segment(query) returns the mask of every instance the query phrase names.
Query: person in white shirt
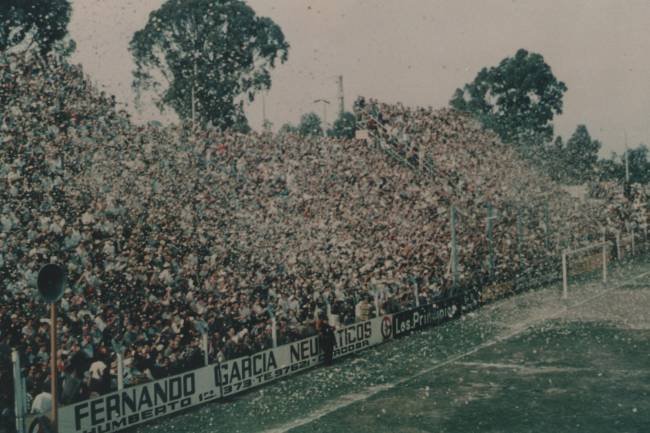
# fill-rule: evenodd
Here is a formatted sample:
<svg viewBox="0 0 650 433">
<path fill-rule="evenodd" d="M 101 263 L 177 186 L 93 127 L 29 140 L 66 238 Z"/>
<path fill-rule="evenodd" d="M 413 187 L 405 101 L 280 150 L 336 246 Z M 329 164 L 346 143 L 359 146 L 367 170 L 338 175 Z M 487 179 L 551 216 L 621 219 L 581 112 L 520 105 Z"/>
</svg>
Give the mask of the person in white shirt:
<svg viewBox="0 0 650 433">
<path fill-rule="evenodd" d="M 35 397 L 31 409 L 31 414 L 48 415 L 51 413 L 52 407 L 52 397 L 50 393 L 46 390 L 47 386 L 44 384 L 42 392 Z"/>
<path fill-rule="evenodd" d="M 29 431 L 44 431 L 48 432 L 53 431 L 49 416 L 51 415 L 52 407 L 52 397 L 49 391 L 49 384 L 44 382 L 41 393 L 36 396 L 33 401 L 31 407 L 31 414 L 37 415 L 32 423 Z M 39 426 L 38 430 L 33 430 L 35 425 Z"/>
<path fill-rule="evenodd" d="M 359 321 L 367 321 L 369 318 L 370 306 L 367 299 L 366 298 L 362 298 L 362 300 L 358 302 L 356 306 L 355 307 L 355 312 L 356 320 Z"/>
<path fill-rule="evenodd" d="M 104 373 L 104 371 L 107 367 L 105 363 L 101 360 L 97 360 L 90 365 L 89 371 L 92 379 L 97 380 L 101 380 Z"/>
</svg>

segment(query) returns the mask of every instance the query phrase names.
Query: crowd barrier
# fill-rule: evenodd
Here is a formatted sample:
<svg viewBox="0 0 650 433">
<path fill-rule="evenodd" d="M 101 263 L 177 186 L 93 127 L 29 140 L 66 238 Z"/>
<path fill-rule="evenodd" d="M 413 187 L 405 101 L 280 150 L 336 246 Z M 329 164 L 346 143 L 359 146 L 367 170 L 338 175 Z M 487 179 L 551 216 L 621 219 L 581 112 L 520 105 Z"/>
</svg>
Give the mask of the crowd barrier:
<svg viewBox="0 0 650 433">
<path fill-rule="evenodd" d="M 126 388 L 92 399 L 61 407 L 58 413 L 58 433 L 108 433 L 122 430 L 209 402 L 213 402 L 297 373 L 322 364 L 323 356 L 320 350 L 318 336 L 314 336 L 256 353 L 248 356 L 213 364 L 180 374 Z M 463 292 L 454 297 L 392 314 L 387 314 L 337 329 L 334 360 L 424 328 L 440 324 L 458 316 L 468 301 Z M 518 291 L 516 280 L 484 285 L 478 296 L 478 304 L 490 302 Z M 38 431 L 39 417 L 31 415 L 19 419 L 22 425 L 18 432 L 26 431 L 30 433 Z M 580 263 L 580 271 L 591 271 L 600 264 L 594 257 L 586 256 Z M 644 251 L 648 250 L 647 236 L 643 241 Z M 618 244 L 619 251 L 625 250 L 625 246 Z M 621 254 L 619 260 L 630 257 Z"/>
</svg>

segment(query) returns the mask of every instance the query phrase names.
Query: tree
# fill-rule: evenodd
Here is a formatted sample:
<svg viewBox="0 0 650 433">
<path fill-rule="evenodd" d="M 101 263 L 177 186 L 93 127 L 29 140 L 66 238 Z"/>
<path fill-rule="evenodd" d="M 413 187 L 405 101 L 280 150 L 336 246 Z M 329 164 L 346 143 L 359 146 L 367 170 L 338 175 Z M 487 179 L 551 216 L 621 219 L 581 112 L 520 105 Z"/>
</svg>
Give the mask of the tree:
<svg viewBox="0 0 650 433">
<path fill-rule="evenodd" d="M 561 136 L 557 136 L 553 142 L 544 146 L 544 151 L 542 157 L 541 165 L 549 176 L 556 181 L 566 181 L 566 163 L 565 158 L 566 148 Z"/>
<path fill-rule="evenodd" d="M 65 44 L 65 39 L 68 34 L 68 26 L 72 12 L 69 0 L 1 0 L 0 5 L 0 52 L 25 45 L 25 49 L 35 48 L 42 57 L 56 49 L 65 55 L 74 49 L 74 42 L 70 40 Z"/>
<path fill-rule="evenodd" d="M 646 184 L 650 183 L 650 160 L 648 159 L 649 151 L 648 147 L 644 144 L 640 144 L 637 148 L 628 150 L 628 161 L 630 176 L 630 183 L 639 183 Z M 624 156 L 623 161 L 624 163 Z"/>
<path fill-rule="evenodd" d="M 242 124 L 244 97 L 253 102 L 256 92 L 269 89 L 271 85 L 270 70 L 274 68 L 278 60 L 285 62 L 288 57 L 289 46 L 280 27 L 269 18 L 256 16 L 255 12 L 241 0 L 168 0 L 157 10 L 152 12 L 145 27 L 134 34 L 129 47 L 136 64 L 133 85 L 139 97 L 144 92 L 152 92 L 161 111 L 170 106 L 182 120 L 195 119 L 202 124 L 208 122 L 220 129 L 227 129 Z"/>
<path fill-rule="evenodd" d="M 298 133 L 304 137 L 311 136 L 319 136 L 323 135 L 323 131 L 321 125 L 321 120 L 317 114 L 311 112 L 303 115 L 298 126 Z"/>
<path fill-rule="evenodd" d="M 648 159 L 649 149 L 645 144 L 640 144 L 637 148 L 629 149 L 627 151 L 627 163 L 629 171 L 629 177 L 630 183 L 639 183 L 646 184 L 650 183 L 650 160 Z M 620 168 L 618 172 L 620 181 L 624 180 L 626 175 L 625 171 L 626 161 L 626 156 L 624 152 L 618 159 Z M 616 154 L 613 154 L 612 159 L 616 159 Z"/>
<path fill-rule="evenodd" d="M 566 175 L 569 181 L 579 183 L 583 183 L 594 178 L 595 174 L 596 164 L 598 160 L 598 152 L 601 147 L 601 142 L 592 139 L 585 125 L 578 125 L 571 138 L 567 141 L 564 153 L 564 158 L 566 170 Z"/>
<path fill-rule="evenodd" d="M 599 180 L 606 181 L 615 181 L 622 182 L 625 176 L 625 172 L 624 161 L 622 162 L 620 157 L 616 154 L 617 153 L 613 151 L 609 159 L 603 159 L 598 161 L 597 168 L 599 176 Z"/>
<path fill-rule="evenodd" d="M 563 95 L 567 89 L 566 85 L 555 77 L 550 67 L 541 55 L 521 49 L 513 57 L 502 60 L 497 67 L 483 68 L 472 82 L 456 90 L 450 102 L 453 108 L 471 113 L 487 127 L 497 132 L 503 141 L 509 143 L 540 143 L 549 142 L 553 136 L 553 127 L 552 122 L 554 115 L 562 113 Z"/>
<path fill-rule="evenodd" d="M 355 137 L 356 127 L 356 118 L 353 113 L 347 112 L 343 112 L 334 123 L 332 127 L 328 132 L 328 135 L 338 138 L 346 138 L 350 139 Z"/>
<path fill-rule="evenodd" d="M 650 151 L 645 144 L 640 144 L 637 148 L 629 149 L 627 158 L 631 183 L 650 184 L 650 160 L 648 157 Z M 603 159 L 598 162 L 598 167 L 601 179 L 617 181 L 621 183 L 625 181 L 626 171 L 625 169 L 626 161 L 625 153 L 619 155 L 613 152 L 609 159 Z"/>
<path fill-rule="evenodd" d="M 298 130 L 299 129 L 295 126 L 294 126 L 289 123 L 286 123 L 282 125 L 278 131 L 278 135 L 284 135 L 297 134 Z"/>
</svg>

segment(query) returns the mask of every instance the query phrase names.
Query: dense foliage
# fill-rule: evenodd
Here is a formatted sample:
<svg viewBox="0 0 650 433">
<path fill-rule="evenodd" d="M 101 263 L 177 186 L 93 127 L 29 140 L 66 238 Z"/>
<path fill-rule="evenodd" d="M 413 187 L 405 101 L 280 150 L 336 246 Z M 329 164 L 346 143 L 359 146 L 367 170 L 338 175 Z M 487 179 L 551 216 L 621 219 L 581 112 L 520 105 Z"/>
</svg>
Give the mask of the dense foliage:
<svg viewBox="0 0 650 433">
<path fill-rule="evenodd" d="M 1 0 L 0 5 L 0 52 L 20 46 L 25 49 L 35 48 L 43 57 L 57 47 L 57 43 L 62 43 L 68 34 L 68 26 L 72 12 L 70 0 Z M 58 46 L 64 53 L 70 48 L 74 49 L 74 44 L 68 41 L 68 46 L 64 48 L 62 44 Z"/>
<path fill-rule="evenodd" d="M 329 135 L 334 137 L 341 138 L 354 138 L 356 129 L 356 119 L 353 113 L 347 112 L 343 112 L 337 119 L 334 123 L 332 127 L 328 132 Z"/>
<path fill-rule="evenodd" d="M 450 103 L 453 108 L 470 113 L 477 118 L 487 127 L 497 132 L 504 142 L 522 144 L 542 144 L 551 140 L 553 136 L 553 128 L 552 121 L 554 116 L 562 113 L 563 96 L 567 89 L 566 85 L 555 77 L 550 67 L 541 55 L 521 49 L 514 56 L 502 60 L 498 66 L 482 69 L 473 81 L 456 90 Z"/>
<path fill-rule="evenodd" d="M 297 128 L 297 131 L 301 136 L 306 137 L 323 136 L 323 130 L 320 117 L 316 114 L 312 112 L 305 114 L 301 116 L 300 122 Z"/>
<path fill-rule="evenodd" d="M 253 10 L 241 0 L 168 0 L 157 10 L 151 13 L 146 26 L 135 34 L 130 44 L 130 49 L 136 64 L 133 86 L 139 93 L 152 91 L 161 110 L 169 106 L 184 120 L 195 119 L 202 124 L 211 124 L 220 129 L 232 128 L 246 131 L 247 125 L 243 111 L 244 100 L 253 101 L 256 92 L 271 88 L 270 72 L 278 61 L 285 62 L 288 57 L 289 46 L 280 27 L 269 18 L 257 16 Z"/>
</svg>

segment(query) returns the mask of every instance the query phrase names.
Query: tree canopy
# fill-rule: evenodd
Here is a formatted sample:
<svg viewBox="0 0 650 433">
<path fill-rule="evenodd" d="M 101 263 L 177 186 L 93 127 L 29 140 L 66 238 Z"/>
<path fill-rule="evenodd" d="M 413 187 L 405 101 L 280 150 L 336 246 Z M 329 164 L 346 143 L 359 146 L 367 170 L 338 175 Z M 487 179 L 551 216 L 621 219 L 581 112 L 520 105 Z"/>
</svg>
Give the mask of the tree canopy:
<svg viewBox="0 0 650 433">
<path fill-rule="evenodd" d="M 553 136 L 553 116 L 562 113 L 563 103 L 563 96 L 567 89 L 566 85 L 557 79 L 542 55 L 521 49 L 514 56 L 502 60 L 498 66 L 482 69 L 472 82 L 456 90 L 450 102 L 453 108 L 471 113 L 487 127 L 497 132 L 503 141 L 511 143 L 539 144 L 549 142 Z"/>
<path fill-rule="evenodd" d="M 602 146 L 600 142 L 592 139 L 585 125 L 578 125 L 576 129 L 562 150 L 564 155 L 564 164 L 566 178 L 569 182 L 582 183 L 593 179 L 598 159 L 598 152 Z"/>
<path fill-rule="evenodd" d="M 280 127 L 278 131 L 278 135 L 282 135 L 297 134 L 298 130 L 295 126 L 289 123 L 285 123 Z"/>
<path fill-rule="evenodd" d="M 332 127 L 328 132 L 328 135 L 338 138 L 346 138 L 350 139 L 355 137 L 356 127 L 356 118 L 354 114 L 349 112 L 343 112 L 337 119 L 334 123 Z"/>
<path fill-rule="evenodd" d="M 555 181 L 562 182 L 567 179 L 566 172 L 566 147 L 562 137 L 558 135 L 553 142 L 547 143 L 542 147 L 541 147 L 539 152 L 534 153 L 534 163 Z"/>
<path fill-rule="evenodd" d="M 630 178 L 630 183 L 635 183 L 650 184 L 650 151 L 645 144 L 640 144 L 637 148 L 629 149 L 627 155 Z M 621 182 L 625 180 L 626 173 L 625 164 L 626 154 L 619 155 L 613 152 L 610 158 L 599 161 L 599 168 L 601 180 L 615 180 Z"/>
<path fill-rule="evenodd" d="M 57 48 L 57 44 L 62 43 L 68 34 L 68 26 L 72 12 L 70 0 L 1 0 L 0 5 L 0 52 L 19 46 L 23 46 L 27 49 L 34 48 L 43 56 Z M 61 51 L 66 54 L 70 49 L 74 49 L 74 44 L 71 40 L 67 47 L 60 46 Z"/>
<path fill-rule="evenodd" d="M 316 113 L 310 112 L 302 115 L 300 122 L 298 126 L 298 133 L 303 136 L 316 136 L 323 135 L 323 130 L 321 124 L 321 119 Z"/>
<path fill-rule="evenodd" d="M 646 184 L 650 183 L 650 160 L 648 147 L 644 144 L 640 144 L 637 148 L 628 150 L 628 161 L 630 176 L 630 183 L 641 183 Z M 623 165 L 625 160 L 625 156 L 623 156 Z"/>
<path fill-rule="evenodd" d="M 253 100 L 256 92 L 271 88 L 270 72 L 278 61 L 287 61 L 289 46 L 280 27 L 269 18 L 257 16 L 253 10 L 241 0 L 167 0 L 159 9 L 151 13 L 145 27 L 134 34 L 130 44 L 130 50 L 136 63 L 133 85 L 138 94 L 151 91 L 159 108 L 171 107 L 182 120 L 190 120 L 194 111 L 197 122 L 205 123 L 211 122 L 216 128 L 225 129 L 242 126 L 244 99 Z"/>
</svg>

